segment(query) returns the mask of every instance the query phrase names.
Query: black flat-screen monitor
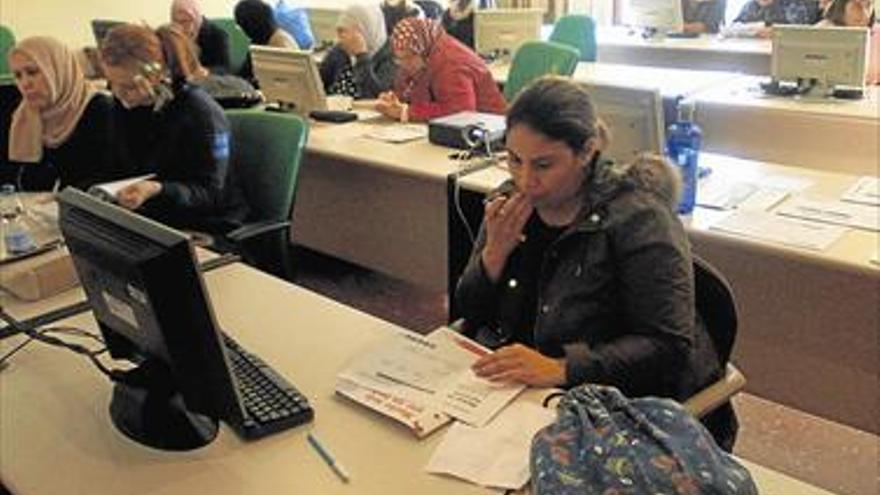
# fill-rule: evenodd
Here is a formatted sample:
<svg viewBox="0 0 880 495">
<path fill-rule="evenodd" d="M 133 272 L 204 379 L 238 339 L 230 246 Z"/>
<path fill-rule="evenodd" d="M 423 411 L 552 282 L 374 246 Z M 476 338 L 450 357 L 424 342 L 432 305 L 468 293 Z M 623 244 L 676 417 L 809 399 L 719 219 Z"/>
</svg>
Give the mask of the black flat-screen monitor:
<svg viewBox="0 0 880 495">
<path fill-rule="evenodd" d="M 177 231 L 72 188 L 67 188 L 59 194 L 61 230 L 111 357 L 130 361 L 138 365 L 115 381 L 110 408 L 111 420 L 119 430 L 136 441 L 155 448 L 171 450 L 188 450 L 207 444 L 216 436 L 219 419 L 229 423 L 240 422 L 243 414 L 226 357 L 224 345 L 188 237 Z"/>
</svg>

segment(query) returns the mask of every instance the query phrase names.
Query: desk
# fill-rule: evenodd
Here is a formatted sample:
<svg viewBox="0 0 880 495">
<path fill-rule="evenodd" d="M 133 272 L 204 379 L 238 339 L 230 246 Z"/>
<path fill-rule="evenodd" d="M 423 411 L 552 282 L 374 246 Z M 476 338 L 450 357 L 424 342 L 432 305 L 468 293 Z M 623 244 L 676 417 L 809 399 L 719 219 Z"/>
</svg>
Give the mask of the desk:
<svg viewBox="0 0 880 495">
<path fill-rule="evenodd" d="M 695 96 L 697 103 L 696 119 L 704 131 L 704 150 L 764 161 L 797 164 L 804 167 L 847 173 L 877 175 L 880 156 L 880 86 L 869 86 L 865 99 L 852 101 L 797 101 L 790 98 L 764 96 L 757 89 L 762 78 L 749 76 L 740 78 L 702 91 Z"/>
<path fill-rule="evenodd" d="M 703 35 L 697 38 L 667 38 L 663 40 L 644 40 L 640 35 L 630 35 L 626 28 L 600 27 L 597 29 L 598 61 L 603 62 L 658 67 L 741 72 L 746 74 L 763 75 L 770 75 L 772 46 L 770 40 L 762 39 L 725 39 L 717 36 Z"/>
<path fill-rule="evenodd" d="M 313 494 L 361 493 L 366 494 L 474 494 L 491 492 L 450 478 L 427 474 L 422 470 L 443 433 L 418 441 L 403 427 L 333 394 L 335 375 L 348 359 L 395 329 L 392 325 L 236 263 L 205 275 L 205 280 L 219 323 L 242 344 L 265 359 L 290 380 L 312 401 L 316 419 L 310 424 L 249 444 L 240 440 L 223 424 L 217 439 L 207 447 L 187 454 L 154 451 L 134 444 L 112 428 L 107 411 L 111 387 L 86 359 L 66 351 L 33 344 L 21 351 L 0 374 L 0 431 L 0 480 L 17 495 L 67 493 L 176 495 L 196 493 L 229 494 L 257 494 L 280 493 Z M 828 493 L 746 461 L 763 493 L 791 493 L 821 495 Z M 313 429 L 351 473 L 351 485 L 343 484 L 307 444 L 305 435 Z M 89 313 L 63 322 L 72 325 L 95 328 Z M 0 342 L 0 353 L 16 344 L 18 337 Z M 525 400 L 535 400 L 543 394 L 532 389 Z"/>
<path fill-rule="evenodd" d="M 292 232 L 292 242 L 431 289 L 446 291 L 447 258 L 443 246 L 447 246 L 446 187 L 447 176 L 456 171 L 458 164 L 448 157 L 454 150 L 430 144 L 426 138 L 403 144 L 391 144 L 362 137 L 373 127 L 395 124 L 385 120 L 338 125 L 317 123 L 312 126 L 304 160 L 300 172 Z"/>
<path fill-rule="evenodd" d="M 868 261 L 880 244 L 880 234 L 852 229 L 825 253 L 745 239 L 709 229 L 724 213 L 698 207 L 686 226 L 695 252 L 718 268 L 732 284 L 739 310 L 739 332 L 733 357 L 747 378 L 750 393 L 874 433 L 880 432 L 880 358 L 876 349 L 880 334 L 880 269 Z M 856 176 L 737 159 L 704 153 L 700 162 L 713 168 L 713 175 L 738 180 L 753 180 L 771 175 L 809 180 L 813 185 L 803 193 L 818 198 L 836 198 L 856 180 Z M 480 197 L 507 177 L 506 172 L 494 167 L 467 175 L 460 180 L 462 206 L 472 226 L 476 227 L 482 216 Z M 450 288 L 454 285 L 469 255 L 469 241 L 461 239 L 462 226 L 450 231 Z"/>
</svg>

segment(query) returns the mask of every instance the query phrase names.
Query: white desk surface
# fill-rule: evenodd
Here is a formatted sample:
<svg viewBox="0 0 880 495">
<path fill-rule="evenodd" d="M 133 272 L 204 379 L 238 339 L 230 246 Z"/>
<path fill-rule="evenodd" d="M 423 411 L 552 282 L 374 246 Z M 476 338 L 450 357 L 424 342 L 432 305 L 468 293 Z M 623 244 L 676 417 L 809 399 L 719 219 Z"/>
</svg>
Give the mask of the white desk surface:
<svg viewBox="0 0 880 495">
<path fill-rule="evenodd" d="M 880 165 L 880 86 L 869 86 L 862 100 L 815 100 L 765 96 L 756 89 L 762 78 L 751 76 L 737 79 L 702 91 L 694 96 L 697 101 L 696 119 L 704 131 L 704 150 L 764 161 L 795 164 L 815 169 L 860 174 L 877 175 Z"/>
<path fill-rule="evenodd" d="M 194 452 L 168 453 L 141 447 L 121 435 L 111 425 L 107 409 L 112 386 L 84 358 L 65 351 L 33 343 L 15 356 L 0 374 L 0 430 L 0 479 L 14 494 L 97 493 L 192 494 L 290 493 L 319 494 L 350 493 L 450 494 L 486 493 L 490 491 L 453 479 L 424 473 L 423 468 L 442 435 L 442 431 L 421 442 L 395 423 L 334 395 L 334 376 L 347 360 L 396 328 L 392 325 L 236 263 L 205 275 L 208 288 L 220 326 L 286 376 L 308 397 L 316 411 L 314 422 L 249 444 L 240 440 L 224 425 L 216 441 Z M 829 493 L 746 461 L 762 493 L 824 494 Z M 351 484 L 343 484 L 307 444 L 305 434 L 313 430 L 351 474 Z M 93 330 L 95 323 L 87 313 L 64 322 Z M 19 337 L 0 341 L 0 350 L 5 351 L 18 342 Z M 525 400 L 537 400 L 543 393 L 533 389 Z"/>
<path fill-rule="evenodd" d="M 741 78 L 741 73 L 709 70 L 694 70 L 619 64 L 602 62 L 579 62 L 573 76 L 576 81 L 630 87 L 639 87 L 658 88 L 664 97 L 689 96 L 709 88 Z M 497 83 L 505 83 L 510 67 L 507 63 L 494 63 L 489 66 Z"/>
<path fill-rule="evenodd" d="M 760 54 L 770 56 L 772 52 L 772 44 L 769 39 L 749 38 L 726 38 L 716 35 L 703 34 L 695 38 L 681 38 L 645 39 L 637 33 L 632 33 L 628 28 L 601 27 L 597 28 L 597 42 L 600 52 L 602 48 L 614 46 L 636 47 L 648 50 L 657 50 L 700 51 L 716 53 L 745 53 Z"/>
<path fill-rule="evenodd" d="M 825 252 L 818 252 L 796 247 L 771 244 L 761 241 L 744 238 L 708 229 L 712 225 L 729 213 L 697 206 L 691 218 L 684 219 L 688 230 L 726 238 L 750 245 L 757 245 L 783 253 L 787 256 L 834 267 L 838 269 L 867 274 L 880 280 L 880 269 L 869 261 L 880 244 L 880 233 L 852 229 Z M 838 173 L 817 171 L 735 158 L 711 153 L 701 153 L 700 164 L 711 167 L 713 176 L 729 177 L 731 181 L 756 181 L 769 176 L 802 179 L 814 184 L 802 194 L 817 199 L 836 199 L 857 180 L 858 176 Z M 502 168 L 490 168 L 466 175 L 459 180 L 462 188 L 482 192 L 488 192 L 510 176 Z"/>
</svg>

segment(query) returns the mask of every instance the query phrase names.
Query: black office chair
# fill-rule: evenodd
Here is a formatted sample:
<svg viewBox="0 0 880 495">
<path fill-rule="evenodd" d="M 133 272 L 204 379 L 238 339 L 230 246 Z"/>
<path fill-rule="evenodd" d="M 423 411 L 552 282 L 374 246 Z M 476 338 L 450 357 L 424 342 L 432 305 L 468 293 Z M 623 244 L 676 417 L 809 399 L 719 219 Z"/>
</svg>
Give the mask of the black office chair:
<svg viewBox="0 0 880 495">
<path fill-rule="evenodd" d="M 442 18 L 444 11 L 444 9 L 441 4 L 433 0 L 415 0 L 414 3 L 420 7 L 424 13 L 426 18 L 436 20 L 438 20 Z"/>
</svg>

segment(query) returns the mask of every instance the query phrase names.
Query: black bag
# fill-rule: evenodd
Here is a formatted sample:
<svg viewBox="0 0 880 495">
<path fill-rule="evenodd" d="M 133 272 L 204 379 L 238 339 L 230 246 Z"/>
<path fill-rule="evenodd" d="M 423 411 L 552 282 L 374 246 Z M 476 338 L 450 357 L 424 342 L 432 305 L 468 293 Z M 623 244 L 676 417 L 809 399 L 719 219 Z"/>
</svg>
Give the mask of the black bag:
<svg viewBox="0 0 880 495">
<path fill-rule="evenodd" d="M 216 75 L 212 74 L 191 82 L 200 87 L 214 99 L 222 108 L 248 108 L 256 105 L 262 102 L 262 95 L 247 81 L 240 77 L 232 75 Z"/>
</svg>

